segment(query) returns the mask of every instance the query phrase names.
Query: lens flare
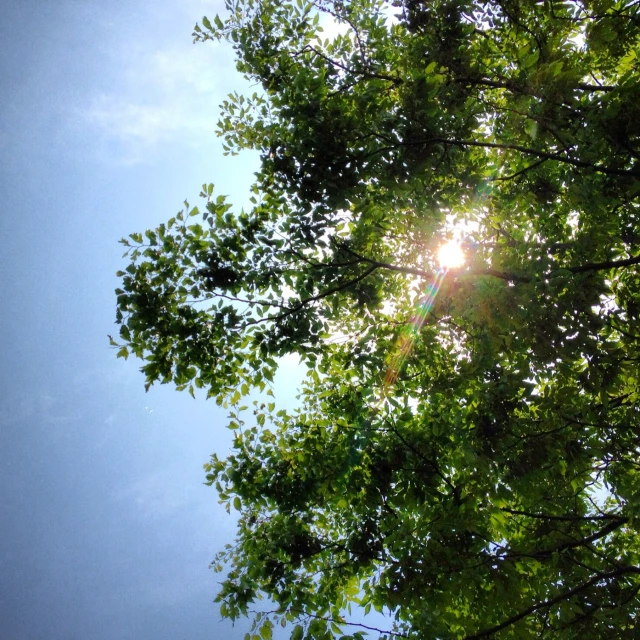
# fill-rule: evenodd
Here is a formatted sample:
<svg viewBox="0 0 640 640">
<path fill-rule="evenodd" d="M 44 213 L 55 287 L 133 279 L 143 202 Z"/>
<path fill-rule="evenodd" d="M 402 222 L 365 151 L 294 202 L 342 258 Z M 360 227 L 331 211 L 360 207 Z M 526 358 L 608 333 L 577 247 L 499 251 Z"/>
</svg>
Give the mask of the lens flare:
<svg viewBox="0 0 640 640">
<path fill-rule="evenodd" d="M 448 269 L 454 269 L 463 265 L 465 260 L 465 255 L 459 243 L 452 239 L 440 248 L 437 255 L 441 266 L 419 302 L 417 311 L 409 325 L 398 339 L 389 359 L 383 385 L 383 398 L 387 393 L 390 387 L 394 385 L 406 360 L 433 305 L 438 292 L 443 282 Z"/>
<path fill-rule="evenodd" d="M 383 391 L 385 396 L 390 387 L 395 383 L 401 370 L 405 360 L 411 351 L 422 327 L 433 304 L 444 279 L 447 269 L 443 266 L 438 271 L 419 303 L 417 311 L 413 318 L 411 323 L 399 338 L 397 342 L 394 350 L 390 357 L 383 385 Z"/>
<path fill-rule="evenodd" d="M 438 259 L 442 269 L 461 267 L 465 260 L 465 256 L 459 243 L 454 240 L 451 240 L 442 246 L 438 251 Z"/>
</svg>

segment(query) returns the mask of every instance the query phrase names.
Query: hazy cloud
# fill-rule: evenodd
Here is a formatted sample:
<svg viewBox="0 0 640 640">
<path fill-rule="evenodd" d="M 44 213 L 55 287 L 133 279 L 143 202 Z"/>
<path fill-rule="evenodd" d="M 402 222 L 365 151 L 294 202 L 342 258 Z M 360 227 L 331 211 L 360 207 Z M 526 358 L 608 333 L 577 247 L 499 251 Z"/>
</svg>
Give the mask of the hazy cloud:
<svg viewBox="0 0 640 640">
<path fill-rule="evenodd" d="M 122 56 L 117 88 L 92 95 L 80 110 L 81 119 L 106 142 L 117 142 L 121 148 L 121 161 L 128 163 L 144 162 L 159 144 L 178 142 L 192 146 L 209 146 L 214 138 L 219 104 L 229 90 L 227 78 L 234 72 L 231 52 L 222 45 L 215 43 L 202 44 L 198 46 L 183 43 L 150 53 L 131 51 Z"/>
<path fill-rule="evenodd" d="M 193 499 L 189 495 L 189 489 L 177 478 L 173 478 L 167 473 L 154 472 L 143 476 L 128 486 L 116 491 L 113 495 L 114 500 L 118 502 L 124 502 L 134 506 L 141 517 L 153 519 L 163 517 L 188 504 Z"/>
<path fill-rule="evenodd" d="M 77 422 L 81 416 L 81 411 L 76 408 L 64 406 L 59 399 L 47 391 L 42 390 L 13 395 L 10 399 L 5 398 L 0 405 L 0 427 L 22 426 L 26 423 L 55 427 L 68 426 Z"/>
</svg>

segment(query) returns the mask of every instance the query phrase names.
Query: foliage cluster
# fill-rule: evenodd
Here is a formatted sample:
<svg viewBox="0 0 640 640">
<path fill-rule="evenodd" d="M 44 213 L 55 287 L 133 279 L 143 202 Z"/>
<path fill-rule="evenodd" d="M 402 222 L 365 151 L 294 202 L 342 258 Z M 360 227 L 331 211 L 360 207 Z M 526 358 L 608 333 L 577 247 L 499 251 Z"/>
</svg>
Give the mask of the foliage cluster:
<svg viewBox="0 0 640 640">
<path fill-rule="evenodd" d="M 201 389 L 230 411 L 229 425 L 235 432 L 233 453 L 207 465 L 208 480 L 240 515 L 236 542 L 214 563 L 227 573 L 219 595 L 223 614 L 233 619 L 255 611 L 256 636 L 269 640 L 274 623 L 293 623 L 292 639 L 360 638 L 366 630 L 387 638 L 636 638 L 640 632 L 639 479 L 640 240 L 640 8 L 628 0 L 394 0 L 227 0 L 227 14 L 195 27 L 196 40 L 225 39 L 235 47 L 238 70 L 260 88 L 251 95 L 232 94 L 223 104 L 219 130 L 229 154 L 252 148 L 262 154 L 249 211 L 236 212 L 206 184 L 203 211 L 188 206 L 168 223 L 125 240 L 130 261 L 117 294 L 122 356 L 142 357 L 147 384 L 173 382 L 181 389 Z M 390 387 L 384 383 L 395 350 L 435 272 L 437 246 L 454 234 L 463 234 L 467 264 L 446 274 L 432 311 Z M 279 357 L 296 353 L 306 370 L 298 411 L 281 411 L 269 396 Z M 352 606 L 386 614 L 388 627 L 349 618 Z M 250 393 L 263 393 L 250 412 L 243 404 Z M 329 23 L 338 35 L 325 39 L 321 27 Z"/>
</svg>

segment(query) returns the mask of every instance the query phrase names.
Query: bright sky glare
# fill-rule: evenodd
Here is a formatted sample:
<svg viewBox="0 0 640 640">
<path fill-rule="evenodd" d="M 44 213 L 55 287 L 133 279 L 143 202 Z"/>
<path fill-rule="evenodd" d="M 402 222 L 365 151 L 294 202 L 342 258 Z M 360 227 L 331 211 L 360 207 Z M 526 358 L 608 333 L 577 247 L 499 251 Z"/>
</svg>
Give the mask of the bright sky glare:
<svg viewBox="0 0 640 640">
<path fill-rule="evenodd" d="M 438 251 L 438 260 L 441 267 L 448 268 L 456 268 L 462 266 L 465 260 L 465 256 L 461 246 L 457 241 L 451 240 L 440 247 Z"/>
</svg>

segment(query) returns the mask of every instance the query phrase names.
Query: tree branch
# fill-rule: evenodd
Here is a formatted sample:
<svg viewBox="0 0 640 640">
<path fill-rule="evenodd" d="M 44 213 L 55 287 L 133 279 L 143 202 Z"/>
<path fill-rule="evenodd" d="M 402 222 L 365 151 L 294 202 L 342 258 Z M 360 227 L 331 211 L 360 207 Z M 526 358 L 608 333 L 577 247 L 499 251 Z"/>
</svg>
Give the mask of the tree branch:
<svg viewBox="0 0 640 640">
<path fill-rule="evenodd" d="M 610 92 L 615 90 L 616 86 L 602 85 L 592 85 L 581 83 L 577 85 L 579 89 L 584 91 L 591 92 L 596 92 L 600 91 L 605 92 Z"/>
<path fill-rule="evenodd" d="M 258 319 L 247 322 L 245 326 L 260 324 L 261 322 L 281 320 L 301 310 L 308 304 L 320 300 L 345 289 L 350 286 L 362 280 L 379 268 L 375 263 L 371 267 L 358 276 L 329 290 L 302 300 L 296 305 L 277 315 Z"/>
<path fill-rule="evenodd" d="M 589 263 L 584 265 L 568 268 L 573 273 L 581 273 L 585 272 L 619 268 L 629 266 L 640 264 L 640 255 L 626 259 L 606 261 L 599 263 Z"/>
<path fill-rule="evenodd" d="M 411 141 L 396 141 L 392 145 L 380 148 L 369 153 L 365 157 L 378 154 L 404 146 L 426 146 L 434 144 L 440 144 L 463 147 L 467 146 L 490 149 L 510 150 L 515 151 L 547 160 L 552 160 L 578 167 L 588 169 L 607 175 L 627 176 L 631 175 L 635 176 L 639 173 L 637 169 L 616 169 L 577 159 L 557 154 L 534 149 L 514 144 L 483 142 L 476 140 L 461 140 L 438 137 L 434 137 L 425 140 Z"/>
<path fill-rule="evenodd" d="M 496 181 L 506 181 L 514 179 L 522 175 L 530 170 L 535 168 L 548 161 L 547 157 L 536 161 L 520 170 L 513 173 L 507 176 L 501 176 L 489 179 L 493 182 Z"/>
<path fill-rule="evenodd" d="M 360 627 L 369 630 L 382 634 L 397 637 L 408 638 L 407 635 L 397 632 L 385 630 L 360 623 L 337 620 L 333 618 L 310 613 L 301 609 L 291 609 L 292 612 L 302 616 L 322 620 L 326 622 L 334 623 L 339 625 Z"/>
<path fill-rule="evenodd" d="M 640 574 L 640 567 L 632 566 L 622 567 L 611 572 L 598 574 L 591 579 L 572 589 L 558 595 L 543 602 L 535 604 L 497 625 L 474 634 L 465 636 L 464 640 L 476 640 L 490 636 L 512 625 L 533 613 L 541 609 L 550 607 L 579 593 L 589 588 L 600 581 L 618 577 L 625 574 Z"/>
<path fill-rule="evenodd" d="M 512 509 L 505 507 L 500 509 L 500 510 L 513 515 L 519 515 L 531 518 L 549 520 L 554 520 L 580 522 L 595 520 L 627 520 L 619 514 L 606 514 L 591 516 L 560 516 L 545 514 L 539 514 Z"/>
<path fill-rule="evenodd" d="M 322 58 L 330 64 L 350 74 L 357 75 L 365 78 L 385 80 L 391 82 L 396 85 L 400 85 L 404 82 L 401 78 L 384 74 L 381 74 L 369 71 L 358 71 L 350 68 L 326 55 L 311 45 L 306 45 L 299 53 L 309 51 Z"/>
<path fill-rule="evenodd" d="M 338 245 L 360 261 L 371 265 L 368 269 L 355 278 L 314 296 L 301 300 L 296 306 L 287 308 L 282 304 L 274 301 L 258 300 L 251 301 L 221 294 L 214 294 L 218 297 L 222 297 L 241 302 L 245 302 L 254 306 L 268 306 L 287 309 L 280 314 L 257 319 L 247 322 L 246 326 L 254 325 L 269 321 L 277 321 L 285 318 L 299 311 L 308 304 L 320 300 L 345 289 L 367 277 L 376 270 L 380 269 L 418 276 L 428 279 L 435 277 L 433 272 L 411 267 L 406 267 L 371 259 L 355 252 L 342 243 Z M 622 260 L 587 264 L 563 269 L 572 273 L 581 273 L 629 266 L 640 264 L 640 255 Z M 516 283 L 530 283 L 533 279 L 526 275 L 503 272 L 493 269 L 470 271 L 468 275 L 481 276 L 489 276 Z M 327 268 L 357 264 L 357 262 L 335 264 L 311 263 L 306 259 L 312 268 Z"/>
<path fill-rule="evenodd" d="M 616 268 L 620 268 L 640 264 L 640 255 L 628 259 L 607 261 L 599 263 L 588 263 L 584 265 L 565 267 L 560 267 L 550 272 L 550 274 L 561 269 L 575 273 L 581 273 Z M 340 244 L 339 246 L 361 260 L 377 267 L 397 272 L 429 278 L 435 276 L 432 272 L 410 267 L 405 267 L 371 259 L 356 253 L 344 244 Z M 531 277 L 525 275 L 517 274 L 490 269 L 479 271 L 471 271 L 469 275 L 487 275 L 509 281 L 523 283 L 528 283 L 532 281 Z"/>
</svg>

